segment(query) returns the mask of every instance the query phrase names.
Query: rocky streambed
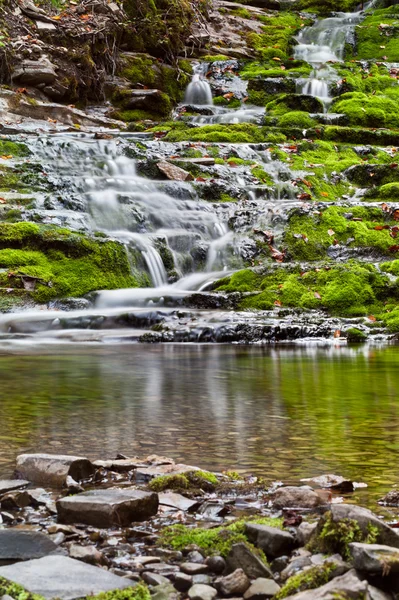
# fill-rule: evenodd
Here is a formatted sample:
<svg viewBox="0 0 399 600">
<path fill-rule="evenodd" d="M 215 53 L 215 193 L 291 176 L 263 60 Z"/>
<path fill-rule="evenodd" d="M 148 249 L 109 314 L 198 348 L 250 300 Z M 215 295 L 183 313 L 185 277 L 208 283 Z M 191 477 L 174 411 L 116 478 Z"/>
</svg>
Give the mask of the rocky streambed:
<svg viewBox="0 0 399 600">
<path fill-rule="evenodd" d="M 290 598 L 306 599 L 343 598 L 382 600 L 396 597 L 398 586 L 399 539 L 397 529 L 398 492 L 392 491 L 379 501 L 377 514 L 351 503 L 351 495 L 356 488 L 366 486 L 335 475 L 326 475 L 302 481 L 298 487 L 286 486 L 281 482 L 269 483 L 257 477 L 243 477 L 232 471 L 213 473 L 156 455 L 141 458 L 118 455 L 115 459 L 91 461 L 83 457 L 45 454 L 25 454 L 16 458 L 16 479 L 0 480 L 0 590 L 4 597 L 33 599 L 48 598 L 73 599 L 97 595 L 101 598 L 156 600 L 239 598 L 259 600 Z"/>
</svg>

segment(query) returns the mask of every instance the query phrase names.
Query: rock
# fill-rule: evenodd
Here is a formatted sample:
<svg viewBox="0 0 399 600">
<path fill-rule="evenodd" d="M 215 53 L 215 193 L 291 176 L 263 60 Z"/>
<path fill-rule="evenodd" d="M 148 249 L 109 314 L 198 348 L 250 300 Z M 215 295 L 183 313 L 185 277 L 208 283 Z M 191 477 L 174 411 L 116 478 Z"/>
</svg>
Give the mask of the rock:
<svg viewBox="0 0 399 600">
<path fill-rule="evenodd" d="M 312 562 L 310 556 L 301 556 L 299 557 L 294 557 L 280 573 L 280 577 L 282 581 L 285 581 L 294 575 L 308 567 L 312 567 Z"/>
<path fill-rule="evenodd" d="M 36 21 L 36 26 L 38 30 L 55 31 L 56 29 L 56 27 L 54 23 L 47 22 L 39 20 Z"/>
<path fill-rule="evenodd" d="M 211 585 L 212 583 L 212 577 L 208 575 L 204 574 L 198 574 L 192 576 L 192 581 L 193 585 L 196 584 L 200 584 Z"/>
<path fill-rule="evenodd" d="M 350 543 L 349 546 L 353 561 L 353 565 L 356 570 L 366 573 L 368 575 L 397 575 L 399 572 L 399 549 L 384 545 L 376 544 L 354 543 Z"/>
<path fill-rule="evenodd" d="M 229 571 L 233 571 L 240 568 L 244 571 L 248 578 L 253 579 L 261 577 L 268 578 L 272 577 L 272 573 L 269 567 L 260 560 L 248 547 L 245 543 L 239 543 L 233 545 L 226 559 L 226 566 Z"/>
<path fill-rule="evenodd" d="M 265 600 L 274 596 L 280 590 L 280 586 L 272 579 L 259 578 L 255 580 L 244 594 L 244 600 Z"/>
<path fill-rule="evenodd" d="M 371 600 L 392 600 L 392 595 L 384 592 L 381 590 L 369 584 L 368 589 L 368 599 Z"/>
<path fill-rule="evenodd" d="M 151 596 L 152 600 L 178 600 L 178 596 L 175 589 L 172 584 L 169 582 L 158 585 L 153 588 Z"/>
<path fill-rule="evenodd" d="M 190 562 L 195 563 L 199 563 L 201 564 L 205 562 L 204 559 L 203 555 L 197 550 L 192 550 L 187 556 L 187 561 Z"/>
<path fill-rule="evenodd" d="M 192 586 L 193 580 L 192 582 L 192 577 L 186 574 L 182 573 L 177 573 L 174 579 L 174 585 L 175 587 L 178 591 L 183 593 L 189 590 Z"/>
<path fill-rule="evenodd" d="M 6 563 L 40 558 L 58 551 L 57 545 L 45 534 L 31 530 L 15 529 L 0 529 L 0 563 L 8 562 Z"/>
<path fill-rule="evenodd" d="M 30 482 L 25 480 L 0 480 L 0 496 L 3 494 L 24 488 L 28 486 Z"/>
<path fill-rule="evenodd" d="M 296 84 L 295 80 L 287 77 L 280 77 L 276 78 L 259 78 L 248 81 L 248 91 L 263 91 L 270 95 L 275 95 L 283 93 L 295 93 L 296 89 Z"/>
<path fill-rule="evenodd" d="M 69 554 L 71 558 L 80 560 L 89 564 L 96 565 L 102 565 L 107 563 L 107 561 L 102 553 L 93 546 L 81 546 L 77 544 L 72 544 L 69 548 Z"/>
<path fill-rule="evenodd" d="M 309 523 L 305 521 L 298 526 L 297 531 L 296 540 L 299 546 L 306 546 L 313 534 L 317 526 L 317 523 Z"/>
<path fill-rule="evenodd" d="M 330 516 L 333 522 L 337 523 L 343 519 L 347 519 L 356 521 L 365 537 L 369 534 L 370 525 L 378 531 L 378 535 L 376 543 L 391 546 L 395 548 L 399 548 L 399 536 L 397 532 L 382 521 L 369 510 L 358 506 L 346 504 L 336 505 L 332 504 L 330 508 L 329 512 L 324 514 L 318 523 L 313 535 L 317 537 L 323 528 L 327 518 Z"/>
<path fill-rule="evenodd" d="M 67 489 L 69 494 L 76 494 L 80 493 L 84 491 L 84 488 L 79 484 L 70 476 L 68 475 L 66 479 L 65 485 Z"/>
<path fill-rule="evenodd" d="M 328 474 L 309 479 L 302 479 L 301 482 L 312 484 L 318 487 L 326 488 L 344 493 L 349 493 L 354 491 L 354 486 L 352 481 L 348 480 L 341 476 L 337 476 L 332 474 Z"/>
<path fill-rule="evenodd" d="M 187 171 L 177 166 L 167 162 L 163 160 L 157 163 L 158 168 L 167 178 L 171 180 L 182 181 L 193 181 L 194 179 L 193 175 Z"/>
<path fill-rule="evenodd" d="M 68 475 L 77 481 L 89 478 L 94 474 L 94 468 L 91 462 L 87 459 L 83 457 L 45 454 L 24 454 L 17 457 L 17 470 L 20 475 L 30 481 L 36 484 L 58 487 L 62 487 L 66 482 Z"/>
<path fill-rule="evenodd" d="M 223 595 L 228 596 L 241 596 L 247 591 L 250 586 L 250 582 L 249 579 L 245 573 L 240 567 L 230 574 L 224 577 L 218 578 L 215 582 L 215 586 L 219 592 Z"/>
<path fill-rule="evenodd" d="M 47 556 L 36 560 L 31 560 L 22 563 L 0 567 L 0 576 L 22 586 L 31 593 L 40 595 L 49 600 L 56 598 L 63 600 L 72 600 L 113 590 L 126 588 L 132 586 L 132 581 L 114 575 L 104 570 L 64 556 Z"/>
<path fill-rule="evenodd" d="M 146 572 L 141 573 L 141 578 L 149 585 L 156 586 L 164 584 L 166 584 L 170 585 L 170 583 L 169 579 L 168 579 L 162 575 L 148 571 L 144 571 Z"/>
<path fill-rule="evenodd" d="M 196 584 L 191 587 L 188 592 L 188 597 L 192 600 L 213 600 L 217 594 L 216 590 L 212 587 L 208 585 Z"/>
<path fill-rule="evenodd" d="M 194 471 L 199 470 L 198 467 L 195 467 L 182 464 L 162 464 L 158 465 L 152 466 L 140 468 L 140 467 L 136 469 L 135 474 L 136 481 L 141 482 L 147 482 L 154 478 L 159 476 L 183 474 L 190 473 Z"/>
<path fill-rule="evenodd" d="M 273 500 L 273 507 L 277 509 L 290 508 L 296 508 L 313 509 L 323 504 L 322 499 L 310 488 L 306 486 L 301 487 L 287 486 L 279 488 L 275 493 Z"/>
<path fill-rule="evenodd" d="M 274 559 L 285 554 L 290 554 L 296 545 L 294 537 L 289 532 L 273 527 L 258 524 L 246 523 L 245 529 L 246 534 L 250 541 L 263 550 L 268 558 Z"/>
<path fill-rule="evenodd" d="M 209 571 L 209 567 L 205 564 L 196 563 L 190 562 L 180 563 L 180 569 L 181 569 L 183 573 L 185 573 L 189 575 L 193 575 L 206 573 Z"/>
<path fill-rule="evenodd" d="M 286 598 L 286 600 L 334 600 L 338 598 L 344 598 L 348 600 L 363 600 L 367 597 L 368 585 L 367 581 L 361 581 L 357 576 L 355 570 L 350 570 L 346 574 L 336 578 L 319 588 L 311 590 L 304 591 Z"/>
<path fill-rule="evenodd" d="M 175 508 L 179 510 L 186 511 L 194 510 L 199 505 L 198 501 L 187 498 L 180 494 L 172 492 L 163 492 L 159 494 L 159 504 L 169 506 Z M 191 562 L 196 562 L 195 560 Z"/>
<path fill-rule="evenodd" d="M 379 500 L 379 503 L 388 506 L 399 506 L 399 491 L 397 490 L 393 490 L 389 492 L 384 496 L 384 497 Z"/>
<path fill-rule="evenodd" d="M 287 556 L 281 556 L 281 557 L 274 559 L 271 563 L 271 569 L 273 573 L 281 573 L 287 566 L 289 562 L 289 557 Z"/>
<path fill-rule="evenodd" d="M 58 500 L 56 505 L 58 514 L 59 522 L 67 524 L 82 523 L 96 527 L 111 527 L 115 525 L 122 527 L 128 526 L 135 521 L 142 521 L 156 514 L 158 509 L 158 494 L 132 489 L 109 488 L 104 490 L 95 490 Z"/>
<path fill-rule="evenodd" d="M 216 574 L 220 574 L 223 573 L 226 567 L 226 562 L 223 557 L 219 556 L 211 556 L 206 558 L 205 562 L 208 566 L 211 572 Z"/>
<path fill-rule="evenodd" d="M 13 82 L 23 85 L 33 86 L 34 87 L 40 84 L 51 84 L 55 81 L 57 76 L 56 74 L 54 65 L 47 59 L 43 59 L 39 61 L 24 60 L 20 65 L 16 67 L 12 75 Z"/>
<path fill-rule="evenodd" d="M 13 510 L 25 508 L 31 504 L 32 499 L 29 493 L 25 491 L 19 491 L 15 492 L 11 492 L 1 497 L 1 508 L 5 510 Z"/>
<path fill-rule="evenodd" d="M 97 468 L 105 468 L 105 469 L 121 473 L 128 472 L 133 470 L 139 466 L 143 466 L 143 462 L 137 457 L 125 459 L 105 460 L 99 460 L 93 461 L 93 465 Z"/>
</svg>

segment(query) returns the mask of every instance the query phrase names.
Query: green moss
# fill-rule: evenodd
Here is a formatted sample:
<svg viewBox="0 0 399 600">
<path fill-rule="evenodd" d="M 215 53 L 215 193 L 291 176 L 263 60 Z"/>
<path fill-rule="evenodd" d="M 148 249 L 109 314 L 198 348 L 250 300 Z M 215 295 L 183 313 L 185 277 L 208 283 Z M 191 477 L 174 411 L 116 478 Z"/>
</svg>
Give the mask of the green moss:
<svg viewBox="0 0 399 600">
<path fill-rule="evenodd" d="M 289 578 L 274 598 L 276 600 L 282 600 L 287 597 L 306 590 L 315 589 L 324 585 L 330 581 L 332 575 L 336 569 L 336 564 L 326 561 L 324 564 L 315 566 Z"/>
<path fill-rule="evenodd" d="M 324 15 L 328 14 L 332 12 L 354 12 L 358 5 L 358 0 L 324 0 L 321 2 L 318 0 L 301 0 L 299 6 L 300 10 L 307 10 L 317 14 Z"/>
<path fill-rule="evenodd" d="M 339 99 L 335 101 L 332 108 L 334 112 L 345 114 L 348 120 L 350 125 L 355 126 L 380 128 L 378 127 L 390 127 L 395 128 L 399 127 L 399 117 L 397 113 L 397 102 L 382 92 L 373 95 L 357 92 L 350 92 L 342 95 Z"/>
<path fill-rule="evenodd" d="M 289 56 L 294 42 L 294 35 L 300 28 L 302 23 L 304 22 L 298 14 L 284 12 L 280 12 L 264 16 L 260 16 L 259 20 L 264 24 L 262 28 L 262 33 L 251 33 L 247 35 L 247 41 L 248 45 L 256 50 L 258 55 L 263 61 L 278 62 L 282 60 L 286 60 Z"/>
<path fill-rule="evenodd" d="M 227 106 L 232 109 L 241 107 L 241 101 L 237 98 L 234 97 L 230 99 L 226 98 L 223 96 L 217 96 L 213 98 L 213 103 L 214 105 L 218 105 Z"/>
<path fill-rule="evenodd" d="M 352 557 L 349 548 L 349 544 L 353 542 L 369 543 L 370 544 L 376 543 L 378 539 L 378 529 L 369 524 L 367 528 L 367 534 L 363 533 L 357 521 L 349 519 L 342 519 L 336 522 L 332 518 L 330 511 L 324 518 L 322 527 L 316 539 L 311 540 L 312 550 L 316 550 L 327 553 L 339 553 L 344 559 L 348 560 Z"/>
<path fill-rule="evenodd" d="M 189 479 L 184 475 L 167 475 L 161 476 L 152 479 L 148 485 L 151 490 L 157 492 L 162 492 L 168 489 L 173 490 L 180 490 L 189 489 L 190 485 Z"/>
<path fill-rule="evenodd" d="M 345 333 L 348 343 L 361 343 L 366 341 L 367 339 L 367 335 L 362 331 L 356 328 L 349 328 Z"/>
<path fill-rule="evenodd" d="M 234 544 L 242 542 L 246 544 L 265 560 L 264 555 L 250 545 L 245 535 L 245 524 L 249 521 L 276 527 L 281 527 L 282 520 L 275 518 L 258 518 L 256 519 L 242 519 L 230 525 L 208 529 L 202 528 L 192 528 L 181 525 L 175 525 L 164 529 L 160 531 L 159 545 L 166 545 L 171 547 L 176 550 L 183 550 L 188 546 L 194 544 L 201 548 L 208 555 L 216 555 L 227 556 Z"/>
<path fill-rule="evenodd" d="M 31 154 L 28 148 L 25 144 L 6 140 L 0 140 L 0 156 L 12 156 L 13 158 L 20 157 L 25 157 Z"/>
<path fill-rule="evenodd" d="M 128 588 L 121 590 L 117 590 L 106 592 L 104 592 L 94 596 L 89 596 L 84 600 L 150 600 L 151 596 L 149 591 L 147 587 L 144 583 L 139 583 L 133 587 Z"/>
<path fill-rule="evenodd" d="M 316 121 L 310 117 L 308 113 L 301 111 L 289 111 L 282 115 L 279 119 L 279 127 L 288 129 L 293 128 L 299 128 L 308 129 L 314 127 L 316 123 Z"/>
<path fill-rule="evenodd" d="M 357 43 L 356 50 L 356 55 L 358 59 L 385 60 L 391 62 L 399 61 L 399 42 L 398 38 L 399 24 L 399 11 L 397 6 L 390 6 L 389 8 L 376 10 L 371 11 L 364 21 L 356 27 L 356 35 Z"/>
<path fill-rule="evenodd" d="M 230 60 L 230 56 L 229 58 L 228 56 L 221 54 L 217 55 L 206 55 L 201 59 L 205 62 L 216 62 Z"/>
<path fill-rule="evenodd" d="M 190 141 L 218 142 L 239 143 L 256 143 L 264 141 L 267 134 L 266 128 L 260 127 L 253 124 L 243 123 L 244 124 L 224 125 L 209 125 L 198 128 L 188 128 L 176 130 L 171 130 L 164 139 L 171 142 Z"/>
</svg>

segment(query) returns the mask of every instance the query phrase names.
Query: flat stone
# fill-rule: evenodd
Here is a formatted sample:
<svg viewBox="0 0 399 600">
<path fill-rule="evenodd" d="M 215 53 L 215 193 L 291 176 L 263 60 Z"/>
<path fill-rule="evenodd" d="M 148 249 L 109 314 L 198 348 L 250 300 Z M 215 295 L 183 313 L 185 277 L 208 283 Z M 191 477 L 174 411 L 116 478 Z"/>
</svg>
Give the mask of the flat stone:
<svg viewBox="0 0 399 600">
<path fill-rule="evenodd" d="M 116 525 L 122 527 L 128 526 L 135 521 L 143 521 L 156 514 L 158 509 L 158 497 L 156 493 L 132 489 L 127 489 L 109 488 L 111 489 L 89 491 L 81 494 L 60 499 L 56 503 L 59 521 L 65 524 L 82 523 L 96 527 L 110 527 Z"/>
<path fill-rule="evenodd" d="M 0 496 L 9 492 L 17 490 L 22 489 L 28 486 L 30 482 L 25 480 L 0 480 Z"/>
<path fill-rule="evenodd" d="M 344 477 L 331 474 L 326 474 L 314 478 L 306 479 L 302 479 L 301 481 L 315 486 L 329 489 L 342 492 L 343 493 L 349 493 L 354 491 L 354 486 L 352 481 L 348 480 Z"/>
<path fill-rule="evenodd" d="M 55 552 L 58 550 L 57 546 L 46 534 L 32 530 L 14 529 L 0 529 L 0 562 L 14 562 L 24 560 L 37 559 Z"/>
<path fill-rule="evenodd" d="M 223 595 L 228 596 L 241 596 L 247 591 L 250 586 L 250 582 L 249 579 L 243 570 L 240 568 L 234 571 L 227 576 L 218 578 L 215 582 L 215 586 L 219 592 Z"/>
<path fill-rule="evenodd" d="M 127 459 L 103 460 L 97 460 L 92 463 L 96 468 L 104 468 L 108 470 L 115 471 L 121 473 L 128 472 L 135 469 L 139 466 L 143 466 L 143 462 L 137 457 Z"/>
<path fill-rule="evenodd" d="M 399 571 L 399 549 L 384 545 L 376 544 L 352 543 L 348 545 L 352 556 L 354 568 L 369 575 L 398 575 Z"/>
<path fill-rule="evenodd" d="M 187 171 L 175 165 L 163 160 L 157 163 L 158 168 L 168 179 L 178 181 L 190 181 L 194 180 L 193 175 Z"/>
<path fill-rule="evenodd" d="M 37 484 L 58 487 L 62 487 L 66 482 L 67 477 L 71 476 L 74 480 L 79 481 L 88 478 L 94 474 L 95 470 L 92 464 L 88 459 L 84 457 L 64 455 L 38 454 L 24 454 L 17 457 L 17 470 L 20 475 L 31 482 Z"/>
<path fill-rule="evenodd" d="M 72 544 L 69 548 L 69 554 L 71 558 L 80 560 L 86 563 L 94 565 L 107 564 L 104 556 L 96 547 L 92 546 L 81 546 L 77 544 Z"/>
<path fill-rule="evenodd" d="M 268 558 L 273 559 L 283 555 L 290 554 L 296 545 L 294 537 L 289 532 L 273 527 L 257 524 L 247 523 L 245 529 L 247 536 L 251 542 L 264 551 Z"/>
<path fill-rule="evenodd" d="M 52 31 L 56 30 L 56 26 L 52 23 L 38 20 L 36 22 L 36 26 L 38 30 L 47 30 Z"/>
<path fill-rule="evenodd" d="M 173 475 L 184 474 L 199 470 L 198 467 L 191 466 L 182 464 L 162 464 L 141 468 L 140 466 L 135 472 L 135 476 L 137 481 L 142 482 L 147 482 L 156 477 L 167 475 Z"/>
<path fill-rule="evenodd" d="M 265 564 L 243 543 L 239 543 L 233 545 L 226 559 L 227 568 L 231 571 L 241 568 L 246 574 L 249 579 L 256 579 L 260 577 L 268 578 L 272 577 L 272 573 L 269 567 Z"/>
<path fill-rule="evenodd" d="M 332 600 L 335 598 L 347 598 L 353 600 L 362 600 L 367 597 L 368 585 L 367 581 L 361 581 L 357 576 L 355 570 L 352 569 L 342 576 L 335 578 L 328 583 L 316 589 L 304 591 L 286 598 L 286 600 Z"/>
<path fill-rule="evenodd" d="M 149 585 L 155 586 L 165 584 L 170 584 L 170 582 L 167 578 L 160 574 L 151 572 L 150 571 L 146 571 L 142 573 L 141 574 L 141 578 Z"/>
<path fill-rule="evenodd" d="M 50 84 L 55 81 L 57 76 L 53 65 L 47 60 L 37 61 L 29 60 L 25 60 L 17 67 L 16 67 L 12 75 L 12 80 L 21 84 L 35 86 L 42 83 L 46 84 Z"/>
<path fill-rule="evenodd" d="M 172 492 L 163 492 L 159 494 L 159 504 L 164 505 L 175 508 L 179 510 L 186 511 L 194 510 L 199 504 L 199 502 L 191 499 L 187 498 L 180 494 Z"/>
<path fill-rule="evenodd" d="M 186 563 L 181 563 L 180 567 L 183 573 L 187 573 L 185 574 L 192 575 L 201 574 L 209 572 L 209 567 L 205 564 L 196 563 L 190 562 L 184 562 Z"/>
<path fill-rule="evenodd" d="M 188 597 L 192 600 L 213 600 L 217 595 L 217 591 L 212 587 L 208 585 L 200 584 L 194 584 L 188 591 Z"/>
<path fill-rule="evenodd" d="M 124 589 L 132 586 L 132 581 L 116 576 L 107 571 L 64 556 L 46 556 L 46 557 L 0 568 L 0 576 L 22 586 L 31 593 L 38 594 L 49 600 L 56 598 L 63 600 L 73 600 L 87 596 L 95 595 L 104 592 L 119 589 Z"/>
<path fill-rule="evenodd" d="M 265 600 L 272 597 L 280 591 L 280 587 L 273 579 L 259 578 L 255 580 L 244 594 L 244 600 Z"/>
<path fill-rule="evenodd" d="M 312 509 L 316 508 L 324 503 L 320 496 L 307 486 L 299 487 L 287 486 L 279 488 L 275 493 L 273 500 L 273 507 L 277 509 L 290 508 L 299 508 Z"/>
</svg>

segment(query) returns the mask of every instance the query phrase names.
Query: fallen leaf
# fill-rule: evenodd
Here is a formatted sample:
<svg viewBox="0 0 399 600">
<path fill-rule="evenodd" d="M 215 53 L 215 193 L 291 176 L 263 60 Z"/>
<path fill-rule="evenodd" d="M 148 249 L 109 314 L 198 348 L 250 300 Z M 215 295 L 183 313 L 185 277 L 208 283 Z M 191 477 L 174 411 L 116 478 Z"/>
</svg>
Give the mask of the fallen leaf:
<svg viewBox="0 0 399 600">
<path fill-rule="evenodd" d="M 334 334 L 334 338 L 340 338 L 341 336 L 341 331 L 337 329 L 338 330 L 335 330 Z"/>
<path fill-rule="evenodd" d="M 329 236 L 331 236 L 335 235 L 335 231 L 331 229 L 329 229 L 327 233 L 328 233 Z"/>
<path fill-rule="evenodd" d="M 281 307 L 282 305 L 282 304 L 280 300 L 276 300 L 275 302 L 274 300 L 274 305 L 277 306 Z"/>
<path fill-rule="evenodd" d="M 374 322 L 376 321 L 376 317 L 373 315 L 369 315 L 368 318 L 370 321 Z"/>
<path fill-rule="evenodd" d="M 324 197 L 329 197 L 329 194 L 326 192 L 321 192 L 321 195 Z"/>
<path fill-rule="evenodd" d="M 321 296 L 318 292 L 314 292 L 314 296 L 316 299 L 320 299 L 321 301 Z"/>
</svg>

